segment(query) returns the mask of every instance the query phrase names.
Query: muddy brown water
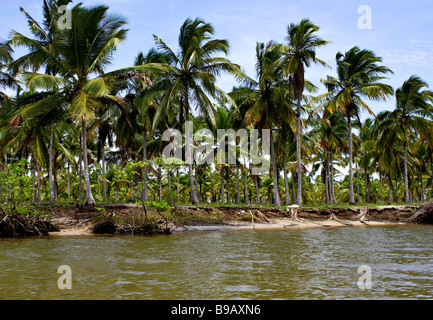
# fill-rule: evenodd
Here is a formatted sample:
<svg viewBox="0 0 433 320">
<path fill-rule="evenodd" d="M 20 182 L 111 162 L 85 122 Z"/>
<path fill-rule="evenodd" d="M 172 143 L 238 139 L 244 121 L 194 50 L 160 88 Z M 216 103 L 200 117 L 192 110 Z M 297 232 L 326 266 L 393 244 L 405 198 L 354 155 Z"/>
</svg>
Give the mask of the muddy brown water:
<svg viewBox="0 0 433 320">
<path fill-rule="evenodd" d="M 414 299 L 433 299 L 433 226 L 407 225 L 380 227 L 289 230 L 265 230 L 194 232 L 152 237 L 130 236 L 119 237 L 105 236 L 50 237 L 0 240 L 0 299 L 212 299 Z M 58 268 L 63 265 L 71 266 L 71 289 L 60 290 L 58 286 Z M 371 268 L 371 289 L 364 290 L 357 285 L 362 274 L 358 274 L 358 268 L 363 265 Z"/>
</svg>

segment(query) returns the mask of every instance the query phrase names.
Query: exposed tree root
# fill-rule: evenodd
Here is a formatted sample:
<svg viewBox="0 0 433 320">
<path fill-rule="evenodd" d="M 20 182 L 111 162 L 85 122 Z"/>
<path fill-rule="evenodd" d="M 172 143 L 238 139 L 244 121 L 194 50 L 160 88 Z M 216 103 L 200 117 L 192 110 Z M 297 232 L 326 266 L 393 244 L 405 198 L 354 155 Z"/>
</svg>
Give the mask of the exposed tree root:
<svg viewBox="0 0 433 320">
<path fill-rule="evenodd" d="M 165 229 L 160 226 L 165 222 L 159 221 L 155 222 L 149 220 L 145 222 L 138 224 L 128 224 L 118 223 L 112 219 L 107 220 L 103 221 L 96 224 L 91 228 L 92 233 L 97 234 L 125 235 L 138 235 L 171 234 L 171 230 L 168 226 L 168 222 L 166 221 Z"/>
<path fill-rule="evenodd" d="M 360 213 L 354 218 L 359 219 L 360 222 L 366 224 L 365 220 L 367 217 L 367 216 L 369 209 L 368 207 L 364 207 L 360 209 Z"/>
<path fill-rule="evenodd" d="M 265 216 L 267 215 L 265 215 L 261 212 L 259 210 L 255 210 L 255 214 L 258 218 L 264 222 L 266 222 L 270 223 L 272 221 Z"/>
<path fill-rule="evenodd" d="M 293 204 L 295 205 L 287 206 L 287 212 L 291 211 L 290 212 L 290 218 L 296 221 L 303 221 L 303 219 L 299 218 L 298 215 L 298 210 L 300 207 L 299 205 Z"/>
<path fill-rule="evenodd" d="M 329 217 L 328 221 L 336 221 L 347 226 L 353 226 L 353 224 L 349 223 L 338 218 L 337 217 L 333 212 L 331 208 L 328 207 L 329 210 L 331 214 L 330 219 Z"/>
<path fill-rule="evenodd" d="M 34 236 L 44 236 L 49 234 L 49 232 L 60 231 L 51 222 L 37 219 L 34 217 L 27 216 L 16 213 L 8 213 L 1 207 L 0 220 L 0 237 L 9 238 L 15 237 Z"/>
</svg>

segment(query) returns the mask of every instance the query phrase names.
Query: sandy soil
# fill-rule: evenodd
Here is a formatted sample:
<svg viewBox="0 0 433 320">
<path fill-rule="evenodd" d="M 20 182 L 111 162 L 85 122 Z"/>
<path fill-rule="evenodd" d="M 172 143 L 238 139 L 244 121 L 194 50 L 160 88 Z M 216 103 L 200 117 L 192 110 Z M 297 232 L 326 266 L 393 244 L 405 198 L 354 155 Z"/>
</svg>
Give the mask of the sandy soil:
<svg viewBox="0 0 433 320">
<path fill-rule="evenodd" d="M 316 221 L 304 219 L 276 218 L 278 219 L 271 219 L 271 223 L 258 223 L 230 222 L 226 225 L 202 226 L 192 226 L 180 227 L 173 230 L 173 232 L 200 231 L 239 230 L 274 230 L 297 229 L 320 228 L 352 227 L 371 227 L 376 226 L 399 225 L 406 224 L 401 222 L 375 221 L 370 221 L 362 222 L 358 221 L 340 220 L 343 222 L 329 220 L 321 221 Z"/>
<path fill-rule="evenodd" d="M 362 222 L 358 221 L 344 220 L 337 221 L 333 220 L 310 220 L 302 218 L 298 219 L 284 218 L 272 218 L 269 223 L 260 222 L 260 223 L 230 221 L 225 224 L 217 225 L 200 225 L 177 227 L 173 228 L 171 232 L 196 232 L 219 231 L 253 230 L 279 230 L 296 229 L 319 228 L 353 227 L 368 227 L 392 225 L 402 225 L 406 223 L 400 222 L 378 221 L 368 221 Z M 90 230 L 91 226 L 86 224 L 61 229 L 61 232 L 53 232 L 49 235 L 56 236 L 76 236 L 93 235 Z"/>
</svg>

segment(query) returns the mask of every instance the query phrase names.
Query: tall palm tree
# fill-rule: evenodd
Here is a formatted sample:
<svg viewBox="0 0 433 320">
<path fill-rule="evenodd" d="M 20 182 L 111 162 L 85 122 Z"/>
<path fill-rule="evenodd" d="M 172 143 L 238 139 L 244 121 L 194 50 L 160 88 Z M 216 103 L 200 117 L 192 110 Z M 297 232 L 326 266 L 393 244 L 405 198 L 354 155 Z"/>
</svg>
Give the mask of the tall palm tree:
<svg viewBox="0 0 433 320">
<path fill-rule="evenodd" d="M 8 42 L 0 42 L 0 89 L 4 89 L 8 88 L 13 89 L 17 89 L 18 85 L 17 81 L 13 75 L 6 70 L 9 66 L 9 65 L 13 60 L 12 56 L 13 50 Z M 6 100 L 11 99 L 2 91 L 0 91 L 0 103 Z"/>
<path fill-rule="evenodd" d="M 60 30 L 54 26 L 53 50 L 36 45 L 41 51 L 45 65 L 53 70 L 52 74 L 42 74 L 35 72 L 25 72 L 23 78 L 28 88 L 32 90 L 40 89 L 47 92 L 47 96 L 38 101 L 23 107 L 20 111 L 20 117 L 30 117 L 62 107 L 67 109 L 73 119 L 81 121 L 83 171 L 86 190 L 86 204 L 91 206 L 95 204 L 91 189 L 88 154 L 87 149 L 88 142 L 87 137 L 88 121 L 93 119 L 95 112 L 103 103 L 104 98 L 120 103 L 123 99 L 110 95 L 118 80 L 127 77 L 148 77 L 144 74 L 145 66 L 127 68 L 104 74 L 104 70 L 111 63 L 111 58 L 119 43 L 125 39 L 127 30 L 122 28 L 126 23 L 124 18 L 107 14 L 108 6 L 97 6 L 90 8 L 82 7 L 80 3 L 72 9 L 72 28 Z M 32 40 L 22 39 L 30 42 L 29 47 L 33 44 Z M 53 57 L 52 52 L 59 53 Z M 18 40 L 23 38 L 18 35 Z M 96 79 L 91 77 L 97 75 Z"/>
<path fill-rule="evenodd" d="M 55 63 L 59 59 L 59 54 L 54 45 L 54 38 L 58 28 L 59 12 L 58 8 L 71 2 L 70 0 L 51 0 L 44 1 L 42 6 L 43 16 L 42 23 L 38 23 L 28 12 L 21 7 L 20 9 L 26 17 L 29 28 L 33 38 L 29 38 L 16 31 L 12 32 L 10 43 L 15 46 L 20 46 L 28 48 L 29 52 L 11 63 L 11 69 L 15 75 L 27 69 L 37 70 L 44 67 L 46 75 L 56 75 L 59 71 Z M 53 169 L 54 165 L 54 149 L 53 151 L 55 128 L 55 121 L 45 124 L 50 127 L 48 172 L 50 199 L 51 203 L 56 200 L 56 195 L 54 183 Z M 50 116 L 46 118 L 54 120 L 54 117 Z"/>
<path fill-rule="evenodd" d="M 322 117 L 314 118 L 310 120 L 312 128 L 309 132 L 309 136 L 313 137 L 313 141 L 317 143 L 324 152 L 324 162 L 325 183 L 328 187 L 327 193 L 328 199 L 332 202 L 336 202 L 334 186 L 334 163 L 333 158 L 335 153 L 338 151 L 344 152 L 346 150 L 345 137 L 347 137 L 347 126 L 343 121 L 343 116 L 340 112 L 332 115 L 325 113 Z"/>
<path fill-rule="evenodd" d="M 15 108 L 15 104 L 12 100 L 3 90 L 9 88 L 9 89 L 16 88 L 18 97 L 19 92 L 19 88 L 15 79 L 6 69 L 13 60 L 12 55 L 13 51 L 10 45 L 5 42 L 0 42 L 0 133 L 0 171 L 3 170 L 3 166 L 8 150 L 5 146 L 8 145 L 13 135 L 11 131 L 9 120 Z"/>
<path fill-rule="evenodd" d="M 178 44 L 178 48 L 175 52 L 161 39 L 154 35 L 157 47 L 162 52 L 168 57 L 171 67 L 170 71 L 166 76 L 168 83 L 163 84 L 158 88 L 166 92 L 162 99 L 153 123 L 158 123 L 162 117 L 172 116 L 170 113 L 174 104 L 181 105 L 179 118 L 189 121 L 193 105 L 201 115 L 213 120 L 214 107 L 209 97 L 216 96 L 225 96 L 224 92 L 216 86 L 217 77 L 223 72 L 228 72 L 240 76 L 241 71 L 239 66 L 218 55 L 228 53 L 229 45 L 227 40 L 212 39 L 214 32 L 213 26 L 197 17 L 195 20 L 187 19 L 181 27 Z M 191 202 L 197 205 L 198 199 L 193 180 L 192 159 L 187 159 L 191 192 Z M 191 145 L 187 142 L 185 150 L 187 158 L 191 153 Z M 185 130 L 186 137 L 191 136 L 190 128 L 186 125 Z"/>
<path fill-rule="evenodd" d="M 146 163 L 148 159 L 147 150 L 147 144 L 148 136 L 152 131 L 153 127 L 152 127 L 155 111 L 151 112 L 150 108 L 156 110 L 157 106 L 157 102 L 160 98 L 161 94 L 155 96 L 155 93 L 150 88 L 165 80 L 165 75 L 154 74 L 150 77 L 152 82 L 150 85 L 144 81 L 135 82 L 131 93 L 134 97 L 133 105 L 137 108 L 141 118 L 143 133 L 143 140 L 142 153 L 144 162 Z M 163 53 L 153 48 L 144 55 L 141 51 L 135 59 L 134 65 L 137 66 L 154 63 L 164 64 L 169 62 L 168 56 Z M 143 178 L 142 201 L 148 201 L 147 178 L 147 173 L 148 167 L 145 163 L 143 170 Z"/>
<path fill-rule="evenodd" d="M 433 100 L 433 92 L 428 89 L 427 83 L 416 76 L 412 76 L 405 81 L 401 87 L 397 89 L 395 94 L 396 98 L 396 108 L 392 111 L 386 111 L 381 114 L 380 121 L 378 127 L 378 131 L 386 131 L 389 140 L 393 137 L 397 137 L 403 148 L 403 162 L 404 170 L 403 175 L 405 191 L 405 198 L 408 203 L 410 200 L 409 194 L 408 163 L 408 148 L 413 134 L 418 139 L 422 137 L 431 139 L 431 131 L 433 127 L 432 116 L 433 108 L 431 104 Z"/>
<path fill-rule="evenodd" d="M 273 193 L 274 205 L 281 206 L 281 201 L 278 188 L 278 178 L 279 174 L 277 168 L 274 142 L 273 135 L 275 129 L 281 129 L 284 123 L 290 120 L 291 115 L 288 100 L 288 83 L 282 71 L 281 55 L 275 43 L 271 41 L 265 45 L 264 43 L 257 43 L 256 48 L 256 71 L 257 81 L 250 80 L 252 86 L 239 89 L 234 91 L 230 94 L 235 101 L 242 101 L 238 108 L 240 109 L 248 105 L 248 109 L 245 114 L 245 124 L 248 126 L 252 125 L 261 130 L 265 129 L 270 130 L 270 146 L 273 176 Z"/>
<path fill-rule="evenodd" d="M 326 63 L 316 57 L 316 50 L 330 42 L 321 39 L 316 35 L 320 28 L 307 19 L 303 19 L 299 24 L 290 23 L 287 27 L 287 46 L 281 46 L 284 53 L 285 72 L 289 77 L 292 92 L 297 103 L 296 122 L 296 143 L 297 165 L 297 183 L 298 181 L 296 203 L 302 206 L 302 165 L 301 142 L 301 102 L 305 84 L 304 76 L 305 68 L 309 67 L 312 63 L 326 65 Z"/>
<path fill-rule="evenodd" d="M 359 132 L 360 146 L 359 151 L 360 155 L 359 162 L 359 166 L 364 169 L 365 178 L 365 202 L 368 203 L 372 200 L 370 187 L 371 183 L 370 178 L 373 169 L 378 167 L 377 164 L 379 156 L 375 147 L 375 145 L 378 137 L 374 135 L 378 133 L 374 129 L 374 119 L 368 118 L 359 126 Z"/>
<path fill-rule="evenodd" d="M 366 98 L 376 101 L 383 101 L 393 94 L 392 86 L 380 82 L 385 79 L 384 75 L 393 72 L 388 68 L 379 64 L 383 61 L 380 57 L 376 56 L 373 52 L 366 49 L 362 50 L 355 46 L 344 54 L 340 52 L 336 54 L 337 72 L 337 78 L 329 76 L 322 82 L 331 90 L 326 96 L 331 99 L 328 107 L 331 112 L 341 112 L 346 115 L 348 124 L 349 156 L 349 201 L 351 205 L 355 203 L 353 187 L 353 154 L 352 131 L 352 117 L 358 117 L 361 109 L 367 110 L 370 114 L 375 115 L 363 99 Z"/>
</svg>

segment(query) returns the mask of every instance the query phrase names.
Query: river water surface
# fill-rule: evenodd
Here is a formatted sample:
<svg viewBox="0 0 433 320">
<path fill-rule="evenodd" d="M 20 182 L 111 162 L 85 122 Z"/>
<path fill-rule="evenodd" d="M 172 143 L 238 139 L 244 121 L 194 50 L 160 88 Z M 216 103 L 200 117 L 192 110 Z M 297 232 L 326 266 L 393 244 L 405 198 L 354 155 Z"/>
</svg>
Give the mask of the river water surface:
<svg viewBox="0 0 433 320">
<path fill-rule="evenodd" d="M 226 231 L 179 233 L 168 236 L 144 237 L 118 237 L 98 236 L 76 237 L 55 237 L 0 240 L 0 299 L 236 299 L 433 299 L 433 226 L 410 225 L 386 227 L 315 229 L 275 231 Z M 72 290 L 60 290 L 57 281 L 62 274 L 57 273 L 60 265 L 69 265 L 72 271 Z M 371 268 L 371 290 L 363 290 L 358 287 L 358 267 L 365 265 Z"/>
</svg>

